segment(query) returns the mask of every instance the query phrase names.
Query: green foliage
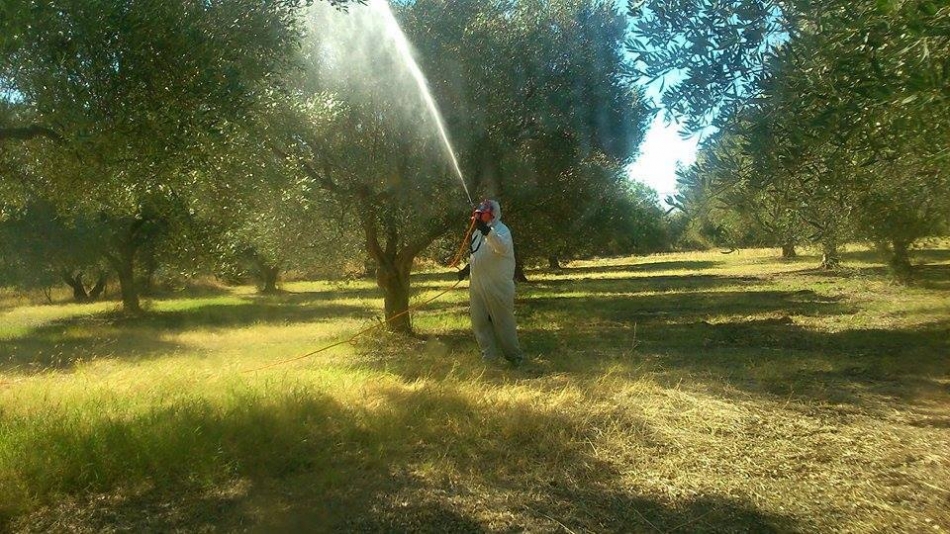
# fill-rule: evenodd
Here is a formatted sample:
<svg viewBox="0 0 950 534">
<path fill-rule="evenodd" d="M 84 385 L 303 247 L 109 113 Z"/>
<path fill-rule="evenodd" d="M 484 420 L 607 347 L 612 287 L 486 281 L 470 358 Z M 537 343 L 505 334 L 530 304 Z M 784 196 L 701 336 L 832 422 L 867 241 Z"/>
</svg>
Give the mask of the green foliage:
<svg viewBox="0 0 950 534">
<path fill-rule="evenodd" d="M 891 263 L 900 271 L 909 271 L 905 250 L 915 242 L 943 227 L 947 218 L 947 141 L 950 135 L 950 102 L 946 91 L 950 9 L 927 1 L 812 4 L 806 1 L 780 5 L 754 1 L 728 5 L 696 1 L 683 4 L 695 8 L 668 12 L 649 2 L 639 29 L 640 38 L 673 40 L 657 57 L 653 75 L 687 67 L 693 75 L 665 93 L 694 119 L 688 126 L 694 130 L 708 121 L 710 110 L 718 111 L 717 123 L 725 132 L 719 144 L 735 139 L 731 146 L 707 147 L 706 151 L 730 152 L 746 160 L 743 165 L 713 156 L 695 170 L 715 186 L 714 197 L 728 209 L 794 241 L 804 236 L 822 245 L 829 265 L 835 264 L 838 246 L 852 238 L 869 239 L 892 251 Z M 740 38 L 706 42 L 703 31 L 722 36 L 724 28 Z M 723 90 L 721 79 L 742 80 L 741 91 Z M 689 26 L 677 27 L 683 17 L 701 13 Z"/>
<path fill-rule="evenodd" d="M 25 289 L 48 289 L 63 282 L 65 277 L 73 280 L 84 273 L 93 277 L 101 276 L 105 268 L 103 254 L 105 227 L 102 221 L 80 216 L 69 218 L 57 214 L 55 207 L 47 203 L 38 202 L 12 212 L 7 221 L 0 221 L 0 277 L 4 285 Z M 76 298 L 86 298 L 84 291 L 78 291 Z"/>
<path fill-rule="evenodd" d="M 514 234 L 520 259 L 528 260 L 558 255 L 566 258 L 582 256 L 588 243 L 622 238 L 623 228 L 593 225 L 595 220 L 606 223 L 617 219 L 597 214 L 605 208 L 604 199 L 625 196 L 620 168 L 636 154 L 650 117 L 642 92 L 623 76 L 627 64 L 622 49 L 627 24 L 610 2 L 459 2 L 419 1 L 407 13 L 407 30 L 422 53 L 424 68 L 431 75 L 453 131 L 462 133 L 457 138 L 466 173 L 479 195 L 499 198 Z"/>
<path fill-rule="evenodd" d="M 456 142 L 464 174 L 479 195 L 498 197 L 523 255 L 546 255 L 584 246 L 600 233 L 580 223 L 587 219 L 612 220 L 597 213 L 605 196 L 623 192 L 619 169 L 640 143 L 647 116 L 639 92 L 621 78 L 624 20 L 605 2 L 449 2 L 432 0 L 398 5 L 398 14 L 449 125 L 449 137 Z M 469 213 L 431 117 L 405 64 L 392 46 L 379 47 L 379 36 L 390 32 L 380 12 L 353 7 L 346 16 L 317 5 L 300 56 L 301 69 L 285 72 L 284 93 L 274 95 L 274 108 L 261 113 L 269 148 L 326 194 L 348 215 L 342 227 L 362 231 L 366 254 L 377 263 L 377 281 L 385 294 L 387 317 L 406 309 L 412 261 L 450 228 L 461 227 Z M 557 233 L 568 212 L 583 231 Z M 409 329 L 408 321 L 395 328 Z"/>
<path fill-rule="evenodd" d="M 748 137 L 729 131 L 721 131 L 708 138 L 701 146 L 695 163 L 689 167 L 677 169 L 678 194 L 666 200 L 691 219 L 689 234 L 693 240 L 711 246 L 731 247 L 780 246 L 790 250 L 805 240 L 806 231 L 801 212 L 801 191 L 782 190 L 787 184 L 775 181 L 756 169 Z"/>
<path fill-rule="evenodd" d="M 589 228 L 598 228 L 604 230 L 599 235 L 591 236 L 585 247 L 574 248 L 574 257 L 581 256 L 645 254 L 668 251 L 672 243 L 668 218 L 660 206 L 657 192 L 650 187 L 635 181 L 626 181 L 618 191 L 605 192 L 602 198 L 597 217 L 585 222 Z"/>
<path fill-rule="evenodd" d="M 342 15 L 337 1 L 305 7 L 296 1 L 190 3 L 147 1 L 65 1 L 4 7 L 0 68 L 0 168 L 6 178 L 0 195 L 13 207 L 41 198 L 63 212 L 104 220 L 106 256 L 118 276 L 125 306 L 135 312 L 142 282 L 186 276 L 212 265 L 254 264 L 267 273 L 338 263 L 360 241 L 382 270 L 381 282 L 404 306 L 412 260 L 435 239 L 467 215 L 458 190 L 432 122 L 401 59 L 378 42 L 388 28 L 360 26 L 365 7 L 355 5 Z M 608 2 L 425 2 L 399 3 L 398 10 L 459 145 L 466 175 L 483 195 L 498 196 L 520 226 L 524 255 L 580 255 L 595 250 L 620 250 L 623 228 L 595 232 L 596 227 L 620 222 L 622 207 L 609 205 L 613 196 L 626 197 L 619 168 L 633 155 L 643 136 L 647 115 L 641 92 L 625 79 L 622 46 L 626 22 Z M 552 232 L 564 222 L 554 214 L 570 210 L 578 215 L 574 232 Z M 314 246 L 299 245 L 309 235 Z M 542 234 L 556 237 L 543 244 Z"/>
<path fill-rule="evenodd" d="M 918 25 L 927 11 L 920 2 L 908 2 L 895 9 L 863 4 L 818 12 L 777 57 L 773 77 L 765 87 L 770 99 L 762 106 L 763 138 L 758 145 L 772 144 L 762 168 L 802 191 L 810 223 L 823 232 L 838 226 L 836 233 L 899 243 L 895 248 L 902 249 L 933 231 L 947 212 L 935 206 L 946 205 L 942 191 L 946 190 L 945 157 L 933 142 L 950 137 L 950 115 L 942 111 L 950 104 L 941 88 L 946 83 L 941 64 L 949 56 L 924 52 L 933 44 L 946 51 L 950 41 L 938 28 L 945 28 L 947 11 L 930 13 L 936 32 Z"/>
<path fill-rule="evenodd" d="M 628 0 L 627 4 L 633 28 L 627 47 L 634 59 L 629 72 L 642 81 L 653 83 L 664 78 L 661 90 L 664 107 L 671 113 L 683 119 L 687 130 L 695 132 L 710 124 L 718 124 L 721 116 L 729 116 L 749 99 L 759 94 L 759 85 L 768 72 L 766 67 L 770 53 L 787 38 L 794 13 L 789 12 L 790 3 L 767 0 L 741 0 L 730 2 L 719 2 L 703 0 Z M 676 75 L 667 82 L 665 77 L 671 73 Z"/>
<path fill-rule="evenodd" d="M 11 64 L 3 76 L 33 113 L 33 120 L 54 129 L 67 141 L 81 143 L 85 152 L 113 163 L 124 153 L 134 155 L 140 163 L 153 163 L 187 151 L 195 137 L 214 132 L 223 119 L 240 115 L 250 104 L 256 84 L 287 57 L 280 51 L 294 40 L 293 2 L 243 2 L 236 0 L 208 4 L 146 0 L 128 3 L 105 0 L 90 2 L 65 1 L 25 4 L 3 20 Z"/>
<path fill-rule="evenodd" d="M 65 210 L 111 221 L 108 256 L 122 286 L 123 304 L 131 311 L 138 311 L 137 262 L 144 262 L 146 274 L 154 271 L 159 261 L 153 254 L 160 248 L 150 241 L 160 227 L 164 235 L 183 234 L 189 225 L 172 226 L 187 219 L 197 204 L 214 200 L 196 196 L 197 179 L 217 176 L 197 173 L 217 144 L 225 142 L 229 122 L 244 120 L 275 70 L 286 63 L 298 35 L 294 18 L 298 4 L 292 1 L 254 2 L 234 1 L 207 3 L 153 1 L 120 2 L 107 0 L 88 2 L 68 1 L 20 4 L 8 9 L 0 33 L 5 35 L 0 75 L 6 86 L 5 106 L 13 106 L 18 114 L 4 119 L 32 124 L 54 133 L 57 142 L 52 150 L 33 144 L 22 164 L 30 174 L 21 191 L 29 198 L 45 199 Z"/>
<path fill-rule="evenodd" d="M 229 133 L 227 144 L 219 147 L 200 171 L 197 196 L 216 200 L 195 205 L 193 218 L 197 226 L 192 230 L 203 249 L 196 252 L 202 267 L 229 281 L 238 282 L 252 277 L 258 280 L 262 289 L 275 292 L 278 279 L 292 270 L 296 275 L 321 276 L 339 272 L 348 259 L 359 255 L 359 240 L 352 230 L 347 231 L 345 210 L 333 197 L 323 190 L 313 177 L 299 172 L 293 161 L 288 161 L 268 145 L 278 138 L 268 134 L 265 127 L 269 120 L 286 128 L 289 123 L 275 113 L 277 95 L 271 94 L 259 105 L 251 122 Z"/>
</svg>

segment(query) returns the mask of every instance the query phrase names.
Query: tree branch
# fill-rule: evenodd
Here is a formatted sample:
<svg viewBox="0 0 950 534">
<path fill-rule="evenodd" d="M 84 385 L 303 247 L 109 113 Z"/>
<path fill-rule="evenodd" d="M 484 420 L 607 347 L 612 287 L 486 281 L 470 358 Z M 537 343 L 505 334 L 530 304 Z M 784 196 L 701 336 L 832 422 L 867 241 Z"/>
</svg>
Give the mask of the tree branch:
<svg viewBox="0 0 950 534">
<path fill-rule="evenodd" d="M 340 193 L 341 187 L 329 177 L 328 173 L 323 173 L 317 170 L 313 165 L 306 161 L 299 159 L 297 162 L 307 175 L 317 181 L 321 188 L 330 193 Z M 277 146 L 273 143 L 268 143 L 270 150 L 278 157 L 285 161 L 290 161 L 291 157 L 288 153 Z"/>
<path fill-rule="evenodd" d="M 436 239 L 446 232 L 453 222 L 458 220 L 457 214 L 452 213 L 448 213 L 440 219 L 433 219 L 432 224 L 427 226 L 428 230 L 419 236 L 418 238 L 407 244 L 399 254 L 402 260 L 415 258 L 419 254 Z"/>
<path fill-rule="evenodd" d="M 26 127 L 20 127 L 0 128 L 0 141 L 4 141 L 9 139 L 16 140 L 28 140 L 40 137 L 46 137 L 59 143 L 64 141 L 62 137 L 58 133 L 51 129 L 46 127 L 34 124 Z"/>
<path fill-rule="evenodd" d="M 364 239 L 367 252 L 380 264 L 387 263 L 387 258 L 379 242 L 377 222 L 377 211 L 370 194 L 367 188 L 362 188 L 358 193 L 360 207 L 359 212 L 360 221 L 364 232 Z"/>
</svg>

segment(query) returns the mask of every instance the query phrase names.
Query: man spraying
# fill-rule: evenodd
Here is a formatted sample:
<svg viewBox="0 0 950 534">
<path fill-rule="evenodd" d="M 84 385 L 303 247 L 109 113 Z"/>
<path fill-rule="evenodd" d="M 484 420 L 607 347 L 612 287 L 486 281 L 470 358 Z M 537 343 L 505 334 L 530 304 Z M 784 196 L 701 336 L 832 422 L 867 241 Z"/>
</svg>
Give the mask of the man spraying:
<svg viewBox="0 0 950 534">
<path fill-rule="evenodd" d="M 471 238 L 469 264 L 457 274 L 460 281 L 470 274 L 470 313 L 474 335 L 482 353 L 483 360 L 489 362 L 497 360 L 499 347 L 506 360 L 516 366 L 522 362 L 523 354 L 519 345 L 514 314 L 514 303 L 515 289 L 514 280 L 515 260 L 512 236 L 508 227 L 501 222 L 501 211 L 499 203 L 494 200 L 485 200 L 476 207 L 473 215 L 476 229 Z"/>
</svg>

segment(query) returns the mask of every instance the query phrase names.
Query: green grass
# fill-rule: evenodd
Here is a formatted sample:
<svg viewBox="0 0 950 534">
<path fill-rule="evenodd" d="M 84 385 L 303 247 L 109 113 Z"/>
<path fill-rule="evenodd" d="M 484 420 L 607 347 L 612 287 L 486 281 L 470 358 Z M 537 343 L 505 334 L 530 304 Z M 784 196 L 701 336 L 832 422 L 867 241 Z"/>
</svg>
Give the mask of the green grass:
<svg viewBox="0 0 950 534">
<path fill-rule="evenodd" d="M 538 271 L 518 291 L 519 332 L 530 362 L 520 370 L 480 364 L 469 328 L 464 287 L 417 311 L 412 321 L 422 338 L 399 338 L 375 332 L 311 357 L 274 365 L 343 339 L 376 322 L 382 302 L 370 283 L 289 283 L 285 294 L 264 297 L 244 287 L 196 297 L 153 300 L 145 317 L 130 318 L 117 313 L 115 303 L 33 305 L 8 295 L 0 312 L 0 531 L 356 531 L 709 532 L 762 531 L 946 532 L 950 522 L 950 250 L 920 250 L 921 280 L 909 288 L 892 283 L 874 256 L 856 247 L 847 253 L 843 272 L 818 271 L 815 256 L 782 262 L 766 249 L 580 261 L 559 272 Z M 453 283 L 450 273 L 424 273 L 414 279 L 419 303 Z"/>
</svg>

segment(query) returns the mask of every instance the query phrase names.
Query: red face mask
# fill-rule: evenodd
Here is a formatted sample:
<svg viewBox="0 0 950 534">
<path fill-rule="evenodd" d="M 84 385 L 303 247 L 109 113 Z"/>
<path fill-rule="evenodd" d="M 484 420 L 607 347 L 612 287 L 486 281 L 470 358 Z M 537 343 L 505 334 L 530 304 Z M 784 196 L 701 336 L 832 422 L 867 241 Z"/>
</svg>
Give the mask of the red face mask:
<svg viewBox="0 0 950 534">
<path fill-rule="evenodd" d="M 493 207 L 490 201 L 486 200 L 479 204 L 475 211 L 475 216 L 479 217 L 483 222 L 490 222 L 494 218 L 493 211 Z"/>
</svg>

